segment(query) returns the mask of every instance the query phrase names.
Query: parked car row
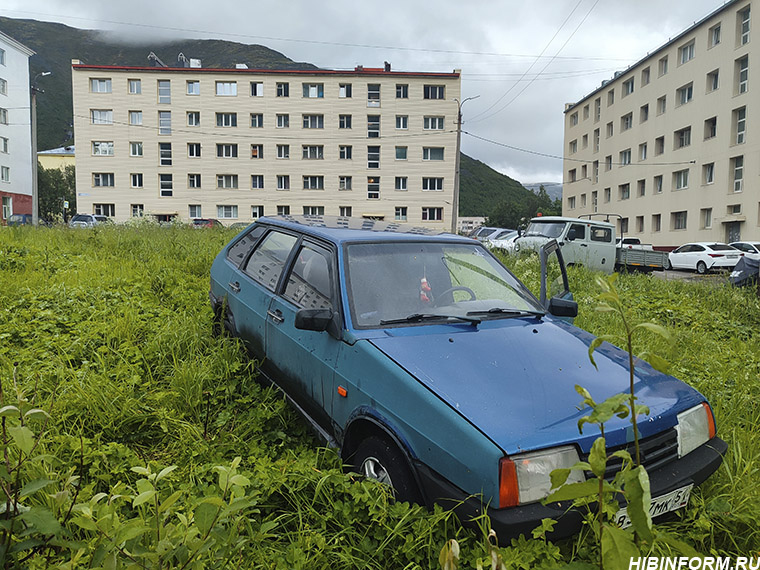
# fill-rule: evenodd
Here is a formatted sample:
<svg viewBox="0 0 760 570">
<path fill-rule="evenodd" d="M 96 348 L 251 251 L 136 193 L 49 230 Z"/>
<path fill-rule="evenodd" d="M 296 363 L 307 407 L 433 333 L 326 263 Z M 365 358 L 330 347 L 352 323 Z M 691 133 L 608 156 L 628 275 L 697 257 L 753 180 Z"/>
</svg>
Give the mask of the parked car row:
<svg viewBox="0 0 760 570">
<path fill-rule="evenodd" d="M 693 270 L 700 274 L 705 274 L 714 269 L 733 269 L 745 252 L 731 244 L 712 242 L 686 243 L 669 253 L 667 269 L 682 269 Z M 753 246 L 749 244 L 741 246 L 749 248 Z"/>
</svg>

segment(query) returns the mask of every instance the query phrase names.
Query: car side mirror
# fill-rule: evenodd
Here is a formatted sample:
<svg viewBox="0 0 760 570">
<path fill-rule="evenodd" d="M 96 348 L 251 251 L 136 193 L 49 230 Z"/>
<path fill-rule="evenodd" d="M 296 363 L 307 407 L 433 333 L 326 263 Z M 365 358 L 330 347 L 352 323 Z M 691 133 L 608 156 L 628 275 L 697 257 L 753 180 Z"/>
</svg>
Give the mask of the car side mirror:
<svg viewBox="0 0 760 570">
<path fill-rule="evenodd" d="M 576 230 L 572 227 L 568 232 L 566 238 L 567 241 L 572 241 L 576 239 Z"/>
<path fill-rule="evenodd" d="M 297 311 L 295 315 L 294 325 L 296 329 L 320 332 L 326 331 L 332 336 L 337 339 L 341 337 L 339 321 L 339 314 L 331 309 L 311 309 L 305 308 Z"/>
<path fill-rule="evenodd" d="M 569 317 L 573 318 L 578 316 L 578 303 L 572 300 L 555 297 L 549 300 L 549 305 L 548 310 L 550 314 L 560 317 Z"/>
</svg>

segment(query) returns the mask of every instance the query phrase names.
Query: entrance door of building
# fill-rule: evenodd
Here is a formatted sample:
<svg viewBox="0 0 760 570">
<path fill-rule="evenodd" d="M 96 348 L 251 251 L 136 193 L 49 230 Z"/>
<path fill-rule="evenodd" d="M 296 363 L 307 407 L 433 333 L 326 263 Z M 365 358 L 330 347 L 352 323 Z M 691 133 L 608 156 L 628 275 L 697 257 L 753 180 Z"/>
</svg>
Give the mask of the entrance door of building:
<svg viewBox="0 0 760 570">
<path fill-rule="evenodd" d="M 736 221 L 726 223 L 726 243 L 736 242 L 741 240 L 741 222 Z"/>
</svg>

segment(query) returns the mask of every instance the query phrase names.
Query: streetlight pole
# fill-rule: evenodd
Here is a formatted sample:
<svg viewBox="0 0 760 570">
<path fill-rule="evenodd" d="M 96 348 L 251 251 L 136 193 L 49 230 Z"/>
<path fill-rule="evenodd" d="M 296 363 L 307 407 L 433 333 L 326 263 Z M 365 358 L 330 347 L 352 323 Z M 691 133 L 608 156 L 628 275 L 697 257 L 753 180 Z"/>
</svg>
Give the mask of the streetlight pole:
<svg viewBox="0 0 760 570">
<path fill-rule="evenodd" d="M 454 191 L 452 206 L 452 214 L 451 233 L 456 234 L 457 229 L 459 202 L 460 184 L 460 166 L 461 144 L 462 109 L 463 104 L 468 101 L 479 97 L 479 95 L 473 97 L 469 97 L 460 101 L 455 98 L 458 106 L 457 118 L 456 122 L 457 128 L 456 153 L 455 160 Z"/>
<path fill-rule="evenodd" d="M 38 226 L 39 220 L 39 203 L 38 186 L 37 135 L 36 94 L 45 92 L 37 87 L 36 82 L 39 77 L 49 76 L 53 72 L 47 71 L 36 74 L 30 85 L 31 97 L 31 135 L 32 167 L 32 223 L 34 227 Z"/>
</svg>

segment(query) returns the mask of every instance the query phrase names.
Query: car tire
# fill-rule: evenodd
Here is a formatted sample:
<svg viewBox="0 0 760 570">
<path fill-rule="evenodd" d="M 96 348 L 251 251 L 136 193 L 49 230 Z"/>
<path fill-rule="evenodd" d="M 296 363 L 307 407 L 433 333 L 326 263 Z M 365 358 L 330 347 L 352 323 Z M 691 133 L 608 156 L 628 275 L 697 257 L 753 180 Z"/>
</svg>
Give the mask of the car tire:
<svg viewBox="0 0 760 570">
<path fill-rule="evenodd" d="M 704 261 L 699 261 L 696 266 L 696 270 L 698 274 L 703 275 L 707 273 L 707 267 Z"/>
<path fill-rule="evenodd" d="M 667 259 L 665 263 L 664 269 L 667 270 L 672 270 L 673 268 L 673 267 L 669 259 Z"/>
<path fill-rule="evenodd" d="M 351 460 L 351 470 L 368 478 L 374 479 L 392 488 L 394 497 L 399 501 L 421 503 L 421 496 L 417 483 L 405 457 L 396 445 L 387 438 L 373 435 L 362 441 L 359 445 Z"/>
</svg>

